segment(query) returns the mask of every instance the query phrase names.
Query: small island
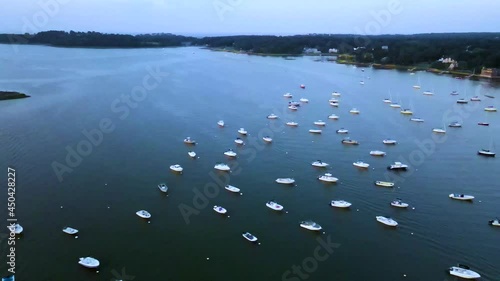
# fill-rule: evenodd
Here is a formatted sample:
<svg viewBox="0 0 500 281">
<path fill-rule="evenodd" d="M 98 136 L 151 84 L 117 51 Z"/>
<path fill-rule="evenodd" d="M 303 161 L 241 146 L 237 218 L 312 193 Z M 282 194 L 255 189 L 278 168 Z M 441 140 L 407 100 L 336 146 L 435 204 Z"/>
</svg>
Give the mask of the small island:
<svg viewBox="0 0 500 281">
<path fill-rule="evenodd" d="M 25 98 L 30 97 L 30 96 L 23 93 L 12 91 L 0 91 L 0 100 L 4 100 L 17 99 Z"/>
</svg>

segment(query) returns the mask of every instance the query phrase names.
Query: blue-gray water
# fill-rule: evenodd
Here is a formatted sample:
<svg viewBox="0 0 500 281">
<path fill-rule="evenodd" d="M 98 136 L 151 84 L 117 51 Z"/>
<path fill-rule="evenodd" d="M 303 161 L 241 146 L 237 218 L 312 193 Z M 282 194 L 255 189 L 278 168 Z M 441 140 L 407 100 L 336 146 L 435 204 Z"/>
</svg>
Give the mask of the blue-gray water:
<svg viewBox="0 0 500 281">
<path fill-rule="evenodd" d="M 306 280 L 456 280 L 446 274 L 445 268 L 460 262 L 467 264 L 482 275 L 484 280 L 500 280 L 500 229 L 487 226 L 487 221 L 500 215 L 499 166 L 498 158 L 483 158 L 476 154 L 479 148 L 495 148 L 499 143 L 500 113 L 485 113 L 482 108 L 489 105 L 499 106 L 500 90 L 483 81 L 460 80 L 421 72 L 413 76 L 406 72 L 365 69 L 302 58 L 290 60 L 215 52 L 194 48 L 115 50 L 79 49 L 0 45 L 0 89 L 26 92 L 32 98 L 0 102 L 0 151 L 5 177 L 8 165 L 17 170 L 16 215 L 25 231 L 16 242 L 16 276 L 20 280 L 115 280 L 123 273 L 122 280 Z M 81 132 L 99 129 L 101 120 L 111 122 L 112 132 L 104 133 L 101 141 L 59 180 L 51 165 L 55 162 L 66 165 L 67 147 L 77 150 L 78 144 L 88 139 Z M 235 166 L 229 182 L 242 189 L 242 197 L 214 187 L 217 179 L 225 180 L 224 174 L 214 173 L 213 165 L 220 160 Z M 149 68 L 160 72 L 140 101 L 127 103 L 119 99 L 138 90 L 150 72 Z M 315 178 L 325 171 L 313 168 L 309 163 L 318 159 L 331 163 L 328 171 L 341 180 L 336 185 L 325 185 Z M 426 120 L 416 124 L 381 101 L 390 96 Z M 341 245 L 323 261 L 313 261 L 319 238 Z M 284 92 L 294 93 L 294 101 L 304 96 L 311 101 L 296 112 L 289 112 Z M 102 261 L 99 273 L 78 266 L 78 257 L 92 256 Z M 299 227 L 299 221 L 310 218 L 321 225 L 326 233 L 315 234 Z M 334 132 L 341 127 L 350 129 L 350 137 L 361 142 L 357 147 L 341 145 L 342 136 Z M 445 126 L 456 118 L 463 123 L 463 128 L 448 128 L 444 138 L 432 134 L 432 128 Z M 233 141 L 240 126 L 250 131 L 245 148 L 236 148 Z M 387 173 L 386 165 L 399 160 L 411 165 L 407 173 Z M 390 229 L 376 222 L 376 215 L 390 215 L 400 223 L 397 229 Z M 447 197 L 453 191 L 477 196 L 473 203 L 456 202 Z M 265 207 L 265 202 L 273 198 L 284 205 L 288 213 L 279 214 Z M 334 209 L 327 204 L 333 199 L 343 199 L 354 203 L 350 210 Z M 328 121 L 322 136 L 308 133 L 317 119 Z M 454 100 L 480 94 L 482 102 L 458 106 Z M 179 206 L 190 206 L 200 213 L 190 216 L 188 225 L 179 211 Z M 295 177 L 298 186 L 288 187 L 274 183 L 277 177 Z M 398 187 L 393 189 L 375 187 L 373 180 L 396 180 Z M 411 204 L 408 210 L 395 209 L 388 203 L 398 197 Z M 327 104 L 333 91 L 342 92 L 339 109 Z M 258 237 L 262 245 L 254 245 L 243 239 L 242 231 L 249 231 Z M 80 230 L 79 239 L 65 235 L 61 230 L 66 224 Z M 150 225 L 134 214 L 141 208 L 153 213 Z M 371 163 L 370 170 L 362 171 L 351 166 L 356 159 Z M 205 202 L 193 198 L 206 189 L 217 194 Z M 221 217 L 211 209 L 216 203 L 228 209 L 229 217 Z M 236 160 L 228 160 L 222 153 L 228 148 L 234 148 L 240 155 Z M 185 167 L 182 175 L 171 174 L 169 166 L 177 163 Z M 163 181 L 170 187 L 169 196 L 162 195 L 156 186 Z M 379 159 L 369 155 L 369 150 L 385 150 L 388 156 Z M 188 135 L 199 144 L 189 148 L 181 142 Z M 388 137 L 398 139 L 398 145 L 384 146 L 382 140 Z M 271 135 L 275 142 L 265 146 L 261 140 L 263 135 Z M 288 120 L 299 121 L 299 128 L 290 128 L 283 125 Z M 190 159 L 186 152 L 192 149 L 198 153 L 199 159 Z M 273 112 L 281 117 L 277 120 L 266 120 L 266 116 Z M 339 121 L 326 120 L 330 113 L 340 115 Z M 362 112 L 357 116 L 348 113 L 353 106 Z M 215 124 L 221 118 L 228 125 L 221 129 Z M 434 96 L 421 95 L 426 89 L 436 92 Z M 489 121 L 490 127 L 477 126 L 479 121 Z M 420 91 L 412 89 L 419 79 L 422 86 Z M 0 264 L 2 274 L 7 273 L 7 264 Z M 6 207 L 0 210 L 5 225 Z M 2 240 L 2 261 L 7 246 Z M 2 205 L 6 206 L 6 195 L 1 194 Z M 302 273 L 294 272 L 294 266 L 300 266 Z M 455 89 L 461 96 L 450 96 Z M 497 96 L 491 100 L 482 94 Z"/>
</svg>

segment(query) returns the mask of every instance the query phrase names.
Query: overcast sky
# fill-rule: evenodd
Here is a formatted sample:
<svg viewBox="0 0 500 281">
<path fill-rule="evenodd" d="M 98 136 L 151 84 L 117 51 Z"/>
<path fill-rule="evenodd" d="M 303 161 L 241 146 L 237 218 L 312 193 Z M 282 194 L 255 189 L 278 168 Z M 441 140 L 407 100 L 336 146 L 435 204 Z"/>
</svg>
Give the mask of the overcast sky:
<svg viewBox="0 0 500 281">
<path fill-rule="evenodd" d="M 48 30 L 97 31 L 111 33 L 147 33 L 166 32 L 189 35 L 246 34 L 290 34 L 323 33 L 392 34 L 404 34 L 438 32 L 500 32 L 500 0 L 349 0 L 345 1 L 331 0 L 12 0 L 3 2 L 0 9 L 0 33 L 16 33 L 27 32 L 31 33 Z"/>
</svg>

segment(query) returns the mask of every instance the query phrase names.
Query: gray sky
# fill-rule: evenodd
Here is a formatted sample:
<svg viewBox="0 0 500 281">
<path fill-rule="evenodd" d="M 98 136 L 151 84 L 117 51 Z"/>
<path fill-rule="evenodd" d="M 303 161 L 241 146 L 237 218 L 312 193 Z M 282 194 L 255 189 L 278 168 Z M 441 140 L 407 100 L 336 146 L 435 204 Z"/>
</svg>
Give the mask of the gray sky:
<svg viewBox="0 0 500 281">
<path fill-rule="evenodd" d="M 317 33 L 398 34 L 438 32 L 500 32 L 500 0 L 352 0 L 348 1 L 328 0 L 13 0 L 3 2 L 0 11 L 1 24 L 0 33 L 13 32 L 17 33 L 26 32 L 31 33 L 48 30 L 56 30 L 95 31 L 113 33 L 144 33 L 167 32 L 190 35 L 243 34 L 294 34 Z"/>
</svg>

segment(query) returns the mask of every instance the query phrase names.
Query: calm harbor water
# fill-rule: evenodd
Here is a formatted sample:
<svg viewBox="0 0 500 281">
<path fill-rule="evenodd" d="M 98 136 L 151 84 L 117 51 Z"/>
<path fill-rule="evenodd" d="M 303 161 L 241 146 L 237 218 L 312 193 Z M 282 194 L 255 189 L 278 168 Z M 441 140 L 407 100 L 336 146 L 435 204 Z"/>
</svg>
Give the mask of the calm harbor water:
<svg viewBox="0 0 500 281">
<path fill-rule="evenodd" d="M 482 275 L 484 280 L 500 280 L 500 230 L 487 225 L 487 221 L 500 215 L 500 162 L 495 158 L 478 157 L 477 150 L 500 145 L 500 113 L 485 113 L 484 106 L 499 106 L 500 90 L 487 82 L 463 80 L 431 74 L 365 69 L 302 58 L 292 60 L 231 54 L 191 48 L 118 50 L 70 49 L 35 46 L 18 46 L 0 45 L 0 89 L 26 92 L 32 98 L 0 102 L 0 149 L 2 172 L 13 166 L 17 174 L 16 215 L 25 231 L 16 242 L 16 276 L 20 280 L 270 280 L 457 280 L 447 275 L 446 268 L 457 263 L 467 264 Z M 414 123 L 381 100 L 389 97 L 414 111 L 414 115 L 425 119 L 425 123 Z M 76 263 L 82 256 L 93 256 L 102 262 L 98 273 L 83 268 Z M 85 132 L 97 133 L 103 121 L 109 129 L 96 144 L 85 146 Z M 285 92 L 292 92 L 294 101 L 304 97 L 311 100 L 296 112 L 288 110 Z M 359 147 L 340 144 L 342 137 L 334 132 L 341 127 L 349 129 L 349 137 L 360 141 Z M 325 233 L 313 233 L 299 227 L 299 221 L 312 219 L 322 226 Z M 410 164 L 410 171 L 398 174 L 386 171 L 386 166 L 396 160 Z M 376 222 L 376 215 L 389 215 L 400 223 L 397 229 L 390 229 Z M 434 136 L 432 128 L 447 126 L 452 121 L 463 122 L 463 128 L 448 128 L 445 136 Z M 245 147 L 237 148 L 233 142 L 241 126 L 249 131 Z M 242 197 L 214 187 L 227 180 L 242 190 Z M 331 199 L 343 199 L 354 203 L 350 210 L 334 209 L 328 205 Z M 472 204 L 449 199 L 448 194 L 457 192 L 477 196 Z M 341 180 L 335 185 L 322 184 L 315 177 L 328 171 Z M 289 212 L 280 214 L 266 208 L 265 203 L 274 197 Z M 213 165 L 218 162 L 230 163 L 235 170 L 229 175 L 214 172 Z M 307 133 L 317 119 L 328 121 L 320 136 Z M 482 101 L 457 106 L 456 98 L 481 95 Z M 292 187 L 275 184 L 277 177 L 294 177 L 298 184 Z M 411 205 L 407 210 L 392 208 L 389 203 L 399 197 Z M 258 237 L 262 245 L 253 245 L 240 236 L 246 230 Z M 328 104 L 332 91 L 341 92 L 340 105 L 337 109 Z M 375 187 L 374 180 L 394 180 L 398 188 Z M 318 159 L 332 164 L 327 170 L 314 169 L 309 163 Z M 68 225 L 81 230 L 77 240 L 60 230 Z M 152 213 L 150 224 L 134 215 L 141 208 Z M 359 159 L 368 162 L 371 169 L 362 172 L 351 164 Z M 228 209 L 229 217 L 222 217 L 211 209 L 216 203 Z M 237 160 L 228 160 L 222 153 L 231 147 L 239 154 Z M 54 161 L 67 167 L 59 180 L 53 168 Z M 185 167 L 182 175 L 173 174 L 168 168 L 174 163 Z M 386 150 L 387 157 L 378 158 L 368 155 L 371 150 Z M 163 181 L 171 188 L 167 197 L 156 186 Z M 185 146 L 182 141 L 188 135 L 199 143 L 193 147 Z M 381 141 L 389 137 L 399 140 L 396 146 L 385 146 Z M 339 245 L 330 252 L 323 248 L 327 240 Z M 266 134 L 274 138 L 273 144 L 264 145 L 261 139 Z M 70 158 L 68 151 L 83 151 L 84 156 Z M 299 122 L 298 128 L 284 126 L 285 121 Z M 273 112 L 279 116 L 279 120 L 269 120 L 264 117 Z M 222 118 L 227 123 L 226 128 L 218 128 L 216 122 Z M 199 159 L 189 159 L 188 150 L 195 150 Z M 341 117 L 338 121 L 327 120 L 333 112 Z M 7 214 L 4 206 L 0 212 L 4 226 Z M 186 220 L 179 208 L 193 212 Z M 2 261 L 7 250 L 5 238 L 2 242 Z M 348 114 L 353 106 L 362 112 L 358 115 Z M 146 87 L 144 94 L 128 99 L 132 92 L 137 94 Z M 7 264 L 0 264 L 2 274 L 7 274 Z M 424 90 L 434 91 L 434 96 L 421 95 Z M 477 122 L 490 122 L 490 127 L 477 126 Z M 0 197 L 6 203 L 6 187 Z M 451 91 L 458 91 L 460 96 L 450 96 Z M 411 88 L 421 83 L 421 91 Z"/>
</svg>

